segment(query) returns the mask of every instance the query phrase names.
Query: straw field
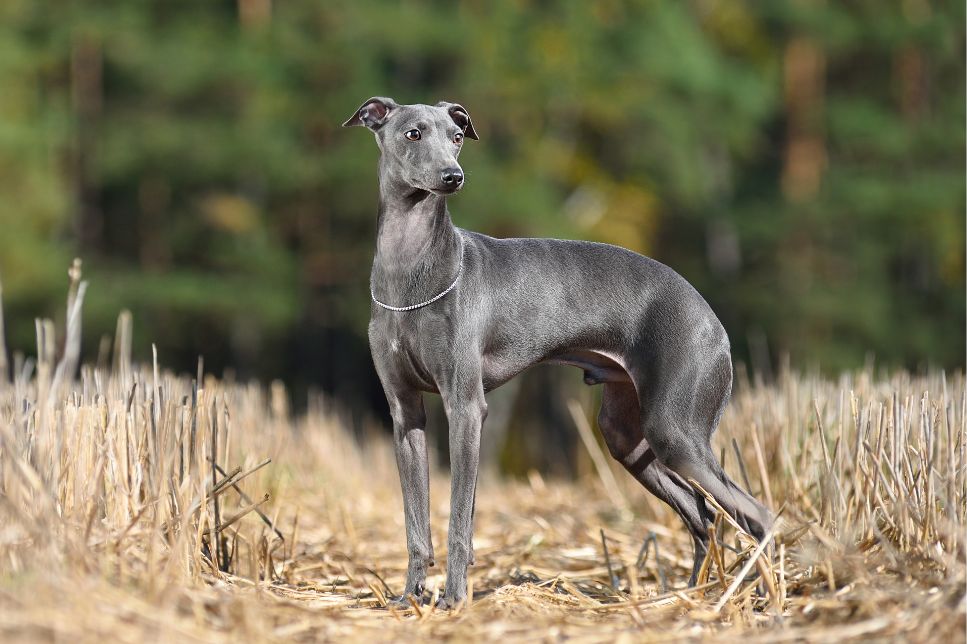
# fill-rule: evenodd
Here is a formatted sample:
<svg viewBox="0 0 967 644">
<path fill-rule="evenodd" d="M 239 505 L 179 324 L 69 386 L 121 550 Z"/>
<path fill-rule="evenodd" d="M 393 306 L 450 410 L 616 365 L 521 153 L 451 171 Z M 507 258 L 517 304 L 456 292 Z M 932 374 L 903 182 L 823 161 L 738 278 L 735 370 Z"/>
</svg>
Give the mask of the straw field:
<svg viewBox="0 0 967 644">
<path fill-rule="evenodd" d="M 362 439 L 348 432 L 334 403 L 314 397 L 307 409 L 292 411 L 282 385 L 232 384 L 203 374 L 175 375 L 154 364 L 138 366 L 131 363 L 131 319 L 124 314 L 101 367 L 77 366 L 84 285 L 73 272 L 65 329 L 39 321 L 37 356 L 11 359 L 12 382 L 7 380 L 6 352 L 0 349 L 0 638 L 11 641 L 304 641 L 320 639 L 379 640 L 438 638 L 607 641 L 715 639 L 755 641 L 964 641 L 965 626 L 965 516 L 967 509 L 964 375 L 853 372 L 834 380 L 785 372 L 773 386 L 740 382 L 714 441 L 729 472 L 782 515 L 770 540 L 760 545 L 720 517 L 699 586 L 687 589 L 692 544 L 677 516 L 606 459 L 591 423 L 595 410 L 574 404 L 575 427 L 588 473 L 577 481 L 483 477 L 478 487 L 474 566 L 470 570 L 471 602 L 450 613 L 421 604 L 405 610 L 387 608 L 385 599 L 403 589 L 406 556 L 399 482 L 389 438 L 375 429 Z M 438 466 L 432 476 L 431 509 L 437 564 L 427 579 L 430 593 L 443 586 L 448 502 L 447 472 Z"/>
</svg>

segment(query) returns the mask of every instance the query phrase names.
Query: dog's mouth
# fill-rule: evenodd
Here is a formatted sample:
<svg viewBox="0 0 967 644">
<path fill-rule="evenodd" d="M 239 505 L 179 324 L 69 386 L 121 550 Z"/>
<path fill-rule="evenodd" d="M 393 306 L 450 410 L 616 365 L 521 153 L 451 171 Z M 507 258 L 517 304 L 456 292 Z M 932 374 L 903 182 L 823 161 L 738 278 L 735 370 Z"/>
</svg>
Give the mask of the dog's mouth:
<svg viewBox="0 0 967 644">
<path fill-rule="evenodd" d="M 429 191 L 434 194 L 440 196 L 452 195 L 458 192 L 462 189 L 464 184 L 462 183 L 453 187 L 444 187 L 430 188 Z"/>
<path fill-rule="evenodd" d="M 414 178 L 410 180 L 410 185 L 416 190 L 432 194 L 438 196 L 447 196 L 452 195 L 460 191 L 466 184 L 466 180 L 453 185 L 447 185 L 440 183 L 433 185 L 428 185 L 429 182 L 422 181 Z"/>
</svg>

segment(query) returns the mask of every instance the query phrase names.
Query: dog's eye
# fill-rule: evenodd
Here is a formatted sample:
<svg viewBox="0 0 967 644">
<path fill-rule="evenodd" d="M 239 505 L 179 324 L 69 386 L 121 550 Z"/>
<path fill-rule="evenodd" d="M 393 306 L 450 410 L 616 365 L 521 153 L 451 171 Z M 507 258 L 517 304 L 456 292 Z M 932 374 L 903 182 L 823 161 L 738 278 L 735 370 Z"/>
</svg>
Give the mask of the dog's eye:
<svg viewBox="0 0 967 644">
<path fill-rule="evenodd" d="M 405 135 L 406 138 L 411 141 L 416 141 L 421 139 L 421 133 L 419 129 L 413 129 L 406 132 Z"/>
<path fill-rule="evenodd" d="M 464 138 L 464 134 L 461 132 L 457 132 L 454 136 L 453 140 L 457 145 L 461 144 Z"/>
</svg>

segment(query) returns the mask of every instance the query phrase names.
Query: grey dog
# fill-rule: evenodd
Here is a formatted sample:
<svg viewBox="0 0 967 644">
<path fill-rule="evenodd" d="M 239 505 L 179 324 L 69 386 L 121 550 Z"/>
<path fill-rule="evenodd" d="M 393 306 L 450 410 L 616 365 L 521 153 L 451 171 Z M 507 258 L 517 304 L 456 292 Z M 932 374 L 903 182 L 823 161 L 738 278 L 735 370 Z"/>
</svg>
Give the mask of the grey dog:
<svg viewBox="0 0 967 644">
<path fill-rule="evenodd" d="M 761 539 L 773 519 L 764 506 L 728 478 L 710 449 L 710 439 L 731 393 L 732 377 L 729 341 L 724 328 L 704 299 L 683 277 L 661 263 L 622 248 L 599 243 L 545 239 L 497 239 L 453 226 L 446 201 L 466 184 L 457 160 L 465 137 L 478 138 L 468 111 L 459 104 L 400 105 L 390 98 L 374 97 L 365 102 L 343 126 L 365 126 L 374 132 L 381 153 L 378 166 L 379 196 L 376 250 L 371 273 L 372 305 L 369 339 L 373 358 L 391 410 L 397 462 L 402 486 L 409 563 L 404 595 L 423 598 L 427 567 L 435 564 L 429 522 L 429 484 L 423 392 L 439 393 L 448 419 L 451 486 L 446 585 L 440 604 L 450 607 L 466 599 L 467 567 L 473 563 L 472 531 L 482 425 L 488 412 L 485 394 L 539 362 L 581 367 L 587 384 L 604 384 L 598 424 L 611 454 L 645 487 L 679 513 L 693 539 L 695 559 L 690 584 L 694 584 L 706 552 L 712 509 L 687 479 L 697 481 L 746 531 Z"/>
</svg>

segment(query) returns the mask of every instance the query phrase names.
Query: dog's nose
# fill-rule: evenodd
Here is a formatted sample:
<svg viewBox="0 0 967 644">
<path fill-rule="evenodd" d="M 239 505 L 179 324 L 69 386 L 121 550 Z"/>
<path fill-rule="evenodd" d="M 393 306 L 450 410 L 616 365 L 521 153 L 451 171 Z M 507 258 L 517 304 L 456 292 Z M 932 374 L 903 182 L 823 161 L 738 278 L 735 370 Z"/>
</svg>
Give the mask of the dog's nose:
<svg viewBox="0 0 967 644">
<path fill-rule="evenodd" d="M 441 178 L 444 185 L 448 187 L 456 187 L 462 184 L 464 180 L 464 176 L 461 169 L 457 168 L 450 168 L 443 171 Z"/>
</svg>

